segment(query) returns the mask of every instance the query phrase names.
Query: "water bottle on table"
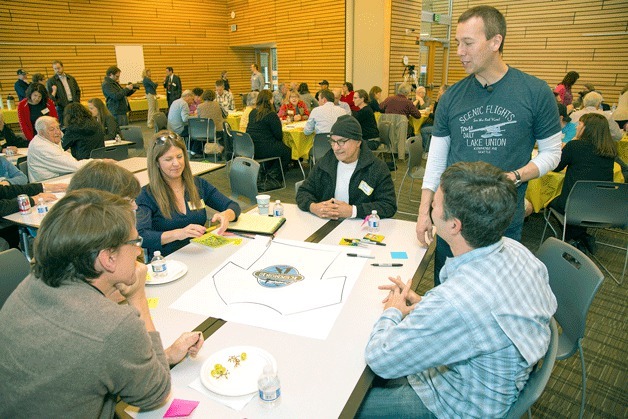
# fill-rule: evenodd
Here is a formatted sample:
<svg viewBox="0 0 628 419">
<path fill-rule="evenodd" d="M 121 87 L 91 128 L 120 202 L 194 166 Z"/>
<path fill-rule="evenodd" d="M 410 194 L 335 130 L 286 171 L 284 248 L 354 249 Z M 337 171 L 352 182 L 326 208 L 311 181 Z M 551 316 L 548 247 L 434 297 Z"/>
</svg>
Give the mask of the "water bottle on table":
<svg viewBox="0 0 628 419">
<path fill-rule="evenodd" d="M 273 208 L 273 216 L 278 217 L 282 217 L 284 213 L 284 209 L 282 204 L 281 204 L 280 200 L 276 200 L 274 205 Z"/>
<path fill-rule="evenodd" d="M 368 231 L 371 233 L 375 233 L 379 232 L 380 222 L 380 218 L 377 214 L 377 210 L 372 210 L 372 212 L 370 216 L 369 214 L 368 221 Z"/>
<path fill-rule="evenodd" d="M 45 203 L 44 199 L 43 198 L 39 198 L 38 201 L 37 209 L 38 215 L 43 216 L 48 212 L 48 207 Z"/>
<path fill-rule="evenodd" d="M 155 278 L 167 276 L 167 266 L 165 258 L 162 256 L 160 251 L 155 251 L 152 259 L 150 263 L 152 272 Z"/>
<path fill-rule="evenodd" d="M 258 389 L 260 402 L 264 407 L 271 408 L 277 406 L 280 402 L 281 390 L 280 381 L 277 373 L 274 369 L 272 365 L 268 364 L 264 367 L 262 374 L 258 380 Z"/>
</svg>

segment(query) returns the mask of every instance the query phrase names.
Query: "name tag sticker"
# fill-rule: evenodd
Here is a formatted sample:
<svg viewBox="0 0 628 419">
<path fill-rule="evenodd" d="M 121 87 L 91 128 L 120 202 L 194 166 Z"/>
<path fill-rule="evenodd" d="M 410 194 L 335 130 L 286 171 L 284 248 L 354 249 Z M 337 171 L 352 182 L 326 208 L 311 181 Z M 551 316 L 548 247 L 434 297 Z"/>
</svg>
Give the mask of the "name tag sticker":
<svg viewBox="0 0 628 419">
<path fill-rule="evenodd" d="M 45 108 L 41 111 L 42 115 L 45 115 L 49 113 L 49 109 Z"/>
<path fill-rule="evenodd" d="M 358 188 L 364 192 L 367 196 L 369 196 L 373 193 L 374 189 L 370 186 L 363 180 L 362 180 L 359 185 Z"/>
<path fill-rule="evenodd" d="M 188 206 L 190 210 L 199 210 L 205 208 L 205 204 L 203 199 L 201 199 L 200 202 L 200 207 L 198 208 L 195 207 L 191 201 L 188 201 Z"/>
</svg>

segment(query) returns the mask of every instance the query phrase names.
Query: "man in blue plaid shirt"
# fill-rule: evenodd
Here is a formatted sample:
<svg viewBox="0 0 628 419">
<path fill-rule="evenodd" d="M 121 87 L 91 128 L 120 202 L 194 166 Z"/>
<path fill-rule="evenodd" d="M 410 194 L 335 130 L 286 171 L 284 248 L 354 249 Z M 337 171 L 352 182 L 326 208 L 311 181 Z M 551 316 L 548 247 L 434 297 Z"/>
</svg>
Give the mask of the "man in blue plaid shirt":
<svg viewBox="0 0 628 419">
<path fill-rule="evenodd" d="M 502 236 L 515 212 L 517 198 L 516 185 L 499 169 L 485 162 L 460 163 L 450 166 L 443 174 L 432 204 L 431 218 L 439 234 L 451 247 L 454 257 L 448 259 L 440 274 L 441 284 L 421 297 L 410 289 L 411 280 L 404 284 L 399 277 L 390 279 L 392 283 L 379 288 L 389 291 L 382 315 L 375 325 L 365 352 L 366 362 L 376 374 L 386 380 L 378 380 L 365 399 L 358 417 L 505 417 L 523 387 L 534 364 L 543 357 L 548 347 L 550 336 L 549 321 L 558 306 L 549 285 L 547 270 L 522 244 Z"/>
</svg>

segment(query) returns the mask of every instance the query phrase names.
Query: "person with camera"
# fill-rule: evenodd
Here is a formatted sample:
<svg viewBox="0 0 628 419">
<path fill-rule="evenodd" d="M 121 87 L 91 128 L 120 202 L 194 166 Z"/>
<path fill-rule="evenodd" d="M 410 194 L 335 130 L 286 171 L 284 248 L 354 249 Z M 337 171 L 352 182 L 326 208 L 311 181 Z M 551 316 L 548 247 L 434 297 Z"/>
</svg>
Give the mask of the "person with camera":
<svg viewBox="0 0 628 419">
<path fill-rule="evenodd" d="M 102 91 L 106 99 L 106 103 L 107 107 L 116 120 L 119 126 L 128 125 L 128 116 L 127 114 L 130 108 L 127 97 L 135 93 L 140 87 L 130 82 L 123 88 L 119 83 L 121 71 L 117 66 L 112 66 L 107 69 L 105 78 L 102 85 Z"/>
</svg>

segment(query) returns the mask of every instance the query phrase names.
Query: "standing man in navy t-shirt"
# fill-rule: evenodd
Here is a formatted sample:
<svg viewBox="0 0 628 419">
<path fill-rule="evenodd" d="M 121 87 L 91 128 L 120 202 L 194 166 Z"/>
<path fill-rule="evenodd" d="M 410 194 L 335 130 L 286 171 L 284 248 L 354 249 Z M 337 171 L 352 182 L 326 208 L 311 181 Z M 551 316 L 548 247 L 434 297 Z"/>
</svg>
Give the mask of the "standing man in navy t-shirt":
<svg viewBox="0 0 628 419">
<path fill-rule="evenodd" d="M 524 216 L 524 198 L 528 180 L 538 177 L 552 170 L 559 163 L 561 152 L 561 128 L 558 122 L 558 114 L 554 96 L 546 82 L 507 65 L 503 60 L 502 54 L 506 30 L 506 18 L 496 9 L 489 6 L 476 6 L 460 15 L 456 32 L 457 52 L 464 69 L 470 75 L 452 86 L 441 98 L 436 115 L 424 181 L 416 229 L 419 242 L 425 246 L 433 240 L 430 210 L 434 194 L 439 184 L 441 175 L 448 166 L 459 161 L 484 161 L 501 168 L 518 187 L 518 206 L 511 224 L 504 235 L 520 241 Z M 447 257 L 453 256 L 449 247 L 442 239 L 437 238 L 434 280 L 436 285 L 440 284 L 439 273 Z M 531 154 L 536 141 L 538 145 L 539 154 L 531 160 Z"/>
</svg>

